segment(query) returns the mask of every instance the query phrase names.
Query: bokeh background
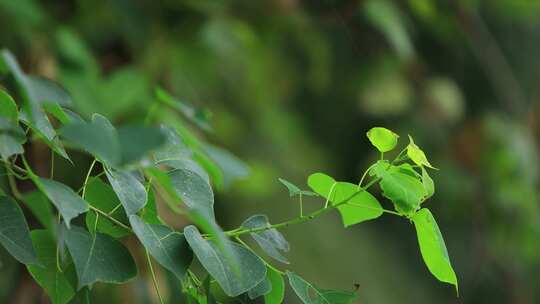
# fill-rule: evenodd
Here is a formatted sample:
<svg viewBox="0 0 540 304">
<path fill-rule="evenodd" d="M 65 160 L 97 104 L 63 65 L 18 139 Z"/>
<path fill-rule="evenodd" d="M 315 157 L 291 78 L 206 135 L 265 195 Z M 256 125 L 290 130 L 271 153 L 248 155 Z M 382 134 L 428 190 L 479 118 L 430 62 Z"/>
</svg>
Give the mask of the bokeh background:
<svg viewBox="0 0 540 304">
<path fill-rule="evenodd" d="M 320 170 L 346 181 L 357 182 L 365 167 L 377 157 L 364 134 L 371 126 L 385 126 L 399 133 L 404 146 L 410 133 L 440 170 L 433 173 L 437 192 L 428 204 L 439 221 L 460 285 L 459 299 L 451 286 L 437 282 L 423 265 L 412 224 L 388 216 L 344 230 L 336 213 L 283 231 L 292 247 L 289 268 L 321 287 L 352 290 L 358 284 L 359 303 L 540 303 L 540 218 L 538 176 L 538 139 L 540 135 L 540 0 L 401 0 L 269 0 L 265 1 L 85 0 L 0 0 L 0 46 L 12 50 L 26 71 L 58 80 L 73 96 L 76 110 L 87 116 L 98 111 L 118 124 L 143 119 L 152 101 L 154 88 L 159 84 L 183 101 L 211 110 L 213 131 L 200 134 L 216 144 L 222 144 L 249 164 L 251 176 L 217 193 L 216 212 L 223 227 L 232 229 L 253 213 L 267 213 L 274 223 L 297 215 L 297 206 L 277 180 L 280 176 L 304 186 L 307 175 Z M 2 252 L 0 276 L 0 303 L 48 303 L 39 288 L 32 284 L 24 270 Z M 149 303 L 153 298 L 149 284 L 136 281 L 120 288 L 97 284 L 92 295 L 96 303 Z M 306 201 L 307 208 L 319 208 L 321 201 Z M 181 219 L 168 221 L 179 228 L 186 223 Z M 299 303 L 297 298 L 288 296 L 285 303 Z M 171 303 L 177 303 L 171 288 Z M 69 169 L 62 173 L 69 179 Z"/>
</svg>

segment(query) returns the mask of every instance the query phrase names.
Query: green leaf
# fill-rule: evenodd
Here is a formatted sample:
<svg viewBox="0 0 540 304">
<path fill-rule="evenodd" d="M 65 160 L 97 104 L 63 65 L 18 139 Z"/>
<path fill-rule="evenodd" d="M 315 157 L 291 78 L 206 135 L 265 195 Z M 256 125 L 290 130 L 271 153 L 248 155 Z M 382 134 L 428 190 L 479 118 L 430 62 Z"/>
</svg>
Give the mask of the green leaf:
<svg viewBox="0 0 540 304">
<path fill-rule="evenodd" d="M 24 154 L 24 149 L 22 145 L 26 140 L 24 137 L 18 136 L 14 136 L 10 134 L 0 131 L 0 156 L 5 160 L 14 155 L 19 154 Z M 22 132 L 18 126 L 15 127 Z"/>
<path fill-rule="evenodd" d="M 189 247 L 183 234 L 175 231 L 164 225 L 146 224 L 141 218 L 136 215 L 131 215 L 129 219 L 134 232 L 149 253 L 165 268 L 172 272 L 179 280 L 183 280 L 187 270 L 190 265 L 193 258 L 192 252 Z"/>
<path fill-rule="evenodd" d="M 397 144 L 399 136 L 390 130 L 380 127 L 374 127 L 367 132 L 367 136 L 371 143 L 382 153 L 390 151 L 394 149 Z"/>
<path fill-rule="evenodd" d="M 289 264 L 289 262 L 279 251 L 288 252 L 290 249 L 289 244 L 280 232 L 276 229 L 269 229 L 261 232 L 250 233 L 251 237 L 257 242 L 263 251 L 271 257 L 283 263 Z M 242 223 L 242 227 L 249 229 L 254 228 L 267 227 L 271 226 L 270 225 L 267 215 L 254 215 L 247 219 Z"/>
<path fill-rule="evenodd" d="M 76 217 L 80 214 L 87 212 L 89 210 L 87 203 L 70 188 L 62 183 L 56 181 L 35 176 L 30 176 L 36 185 L 49 199 L 58 210 L 64 219 L 67 227 L 69 228 L 71 219 Z"/>
<path fill-rule="evenodd" d="M 297 195 L 317 196 L 317 194 L 313 192 L 309 191 L 302 190 L 297 186 L 290 182 L 282 178 L 278 178 L 279 181 L 288 189 L 290 197 Z"/>
<path fill-rule="evenodd" d="M 94 114 L 90 123 L 75 121 L 62 127 L 60 132 L 63 137 L 74 145 L 85 150 L 92 155 L 110 165 L 115 165 L 121 162 L 121 148 L 116 130 L 106 118 L 98 114 Z"/>
<path fill-rule="evenodd" d="M 245 163 L 235 156 L 229 152 L 221 148 L 207 144 L 203 144 L 203 148 L 204 152 L 208 155 L 210 159 L 214 161 L 223 173 L 223 186 L 226 187 L 230 186 L 233 182 L 239 179 L 244 179 L 249 176 L 249 169 Z"/>
<path fill-rule="evenodd" d="M 119 242 L 107 235 L 98 233 L 93 237 L 89 232 L 78 226 L 74 226 L 69 229 L 64 229 L 65 240 L 67 247 L 74 262 L 78 278 L 78 289 L 96 282 L 115 283 L 123 283 L 136 276 L 137 269 L 133 259 L 128 250 Z"/>
<path fill-rule="evenodd" d="M 152 188 L 148 187 L 148 200 L 145 206 L 139 213 L 141 217 L 144 221 L 145 222 L 149 224 L 163 224 L 163 222 L 159 216 L 156 203 L 154 191 Z"/>
<path fill-rule="evenodd" d="M 166 136 L 160 129 L 151 127 L 132 125 L 134 126 L 125 126 L 118 129 L 119 141 L 122 153 L 121 160 L 122 158 L 122 164 L 130 164 L 140 159 L 148 153 L 157 149 L 166 143 Z"/>
<path fill-rule="evenodd" d="M 40 286 L 44 288 L 53 304 L 64 304 L 69 302 L 75 294 L 75 291 L 68 278 L 64 272 L 60 272 L 57 267 L 57 246 L 55 241 L 51 234 L 48 230 L 33 230 L 31 233 L 32 242 L 35 247 L 40 266 L 27 265 L 27 269 L 31 275 Z"/>
<path fill-rule="evenodd" d="M 457 292 L 458 288 L 457 278 L 450 261 L 444 240 L 437 224 L 432 214 L 428 209 L 425 208 L 418 211 L 412 218 L 417 232 L 417 236 L 421 253 L 425 263 L 432 274 L 440 281 L 454 285 Z"/>
<path fill-rule="evenodd" d="M 343 223 L 345 227 L 360 223 L 364 221 L 377 218 L 382 215 L 383 211 L 382 207 L 376 198 L 368 192 L 361 189 L 359 190 L 357 185 L 345 182 L 337 182 L 331 177 L 322 173 L 316 173 L 309 176 L 308 181 L 308 185 L 317 193 L 330 201 L 334 205 L 341 203 L 349 198 L 347 203 L 338 206 L 337 208 L 341 215 Z"/>
<path fill-rule="evenodd" d="M 248 291 L 248 297 L 252 300 L 265 295 L 269 293 L 271 291 L 272 287 L 271 283 L 268 277 L 268 276 L 257 285 L 253 288 Z M 267 276 L 268 274 L 268 269 L 267 271 Z"/>
<path fill-rule="evenodd" d="M 291 272 L 286 272 L 289 279 L 289 283 L 298 297 L 301 299 L 304 304 L 352 304 L 357 295 L 351 292 L 338 291 L 321 289 L 304 280 L 304 279 L 297 275 Z"/>
<path fill-rule="evenodd" d="M 116 170 L 105 166 L 105 173 L 112 187 L 117 195 L 125 210 L 127 215 L 135 214 L 144 207 L 148 199 L 146 190 L 143 184 L 135 177 L 133 173 L 121 170 Z"/>
<path fill-rule="evenodd" d="M 231 243 L 235 260 L 240 264 L 236 267 L 229 258 L 228 259 L 215 243 L 204 239 L 195 226 L 189 226 L 184 229 L 184 234 L 190 246 L 200 262 L 208 272 L 219 284 L 227 295 L 234 297 L 239 295 L 257 286 L 266 277 L 266 267 L 259 257 L 255 255 L 252 251 L 235 243 Z"/>
<path fill-rule="evenodd" d="M 43 106 L 46 112 L 50 113 L 51 114 L 59 120 L 62 124 L 66 124 L 71 123 L 72 119 L 60 105 L 56 103 L 52 103 L 54 104 L 46 104 Z"/>
<path fill-rule="evenodd" d="M 377 163 L 370 172 L 371 175 L 374 175 L 381 179 L 379 183 L 383 191 L 383 195 L 394 203 L 395 208 L 398 212 L 411 216 L 419 207 L 421 202 L 425 195 L 425 190 L 421 181 L 415 176 L 411 176 L 411 172 L 401 167 L 394 166 L 385 161 L 378 161 Z"/>
<path fill-rule="evenodd" d="M 0 89 L 0 117 L 3 117 L 12 122 L 16 123 L 18 120 L 18 112 L 17 107 L 14 101 L 10 95 L 6 92 L 5 91 Z"/>
<path fill-rule="evenodd" d="M 407 154 L 408 156 L 416 165 L 421 166 L 425 166 L 430 168 L 435 169 L 429 162 L 424 152 L 414 143 L 413 139 L 409 134 L 409 139 L 410 141 L 408 146 L 407 147 Z"/>
<path fill-rule="evenodd" d="M 55 222 L 51 208 L 50 203 L 46 196 L 40 191 L 36 190 L 31 192 L 25 193 L 22 200 L 25 205 L 29 208 L 32 213 L 36 218 L 46 229 L 51 230 Z"/>
<path fill-rule="evenodd" d="M 435 192 L 435 188 L 434 183 L 432 179 L 429 175 L 427 171 L 424 167 L 421 168 L 422 172 L 422 183 L 426 192 L 426 194 L 424 200 L 425 200 L 433 196 Z"/>
<path fill-rule="evenodd" d="M 85 196 L 85 200 L 91 205 L 107 213 L 116 220 L 127 225 L 129 222 L 125 212 L 123 208 L 119 208 L 121 204 L 112 188 L 98 178 L 91 178 L 86 187 Z M 96 212 L 91 211 L 86 213 L 86 225 L 89 231 L 93 233 L 96 231 L 102 233 L 107 234 L 115 238 L 120 238 L 130 234 L 130 231 L 122 227 L 103 216 L 96 214 Z"/>
<path fill-rule="evenodd" d="M 29 91 L 29 97 L 35 102 L 39 104 L 55 104 L 65 106 L 70 106 L 72 102 L 71 98 L 68 92 L 61 86 L 57 83 L 51 80 L 38 76 L 26 75 L 26 80 L 25 82 L 27 91 Z"/>
<path fill-rule="evenodd" d="M 271 268 L 267 268 L 267 277 L 271 284 L 271 291 L 264 296 L 265 304 L 282 304 L 285 292 L 284 280 L 282 275 Z"/>
<path fill-rule="evenodd" d="M 0 244 L 18 261 L 24 264 L 37 264 L 38 260 L 30 236 L 28 225 L 20 208 L 14 200 L 6 196 L 0 196 Z"/>
<path fill-rule="evenodd" d="M 202 109 L 198 109 L 194 108 L 190 105 L 184 102 L 177 100 L 166 92 L 160 88 L 157 88 L 155 92 L 158 99 L 165 104 L 175 109 L 181 113 L 191 122 L 202 129 L 208 131 L 212 129 L 209 123 L 209 121 L 211 114 L 209 111 Z"/>
<path fill-rule="evenodd" d="M 168 173 L 172 186 L 175 189 L 176 193 L 182 200 L 187 207 L 209 220 L 214 220 L 215 218 L 213 206 L 214 206 L 214 196 L 211 188 L 207 181 L 206 181 L 197 174 L 191 171 L 180 169 L 175 169 Z"/>
</svg>

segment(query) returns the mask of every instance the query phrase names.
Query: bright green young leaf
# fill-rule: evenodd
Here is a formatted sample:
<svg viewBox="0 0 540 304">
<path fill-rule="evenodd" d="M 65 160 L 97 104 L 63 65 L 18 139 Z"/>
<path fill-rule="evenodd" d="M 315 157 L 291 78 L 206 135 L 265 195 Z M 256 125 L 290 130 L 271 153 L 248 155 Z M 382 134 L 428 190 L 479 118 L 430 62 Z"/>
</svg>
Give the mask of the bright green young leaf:
<svg viewBox="0 0 540 304">
<path fill-rule="evenodd" d="M 435 188 L 434 183 L 432 179 L 429 175 L 427 171 L 423 166 L 422 168 L 422 181 L 424 188 L 426 192 L 426 196 L 425 196 L 424 200 L 429 198 L 433 196 L 435 191 Z"/>
<path fill-rule="evenodd" d="M 394 203 L 396 210 L 401 213 L 408 215 L 412 215 L 419 207 L 421 202 L 425 195 L 425 189 L 420 179 L 415 176 L 411 176 L 411 172 L 400 167 L 394 166 L 385 161 L 379 161 L 373 168 L 369 174 L 374 175 L 381 179 L 379 183 L 383 191 L 383 195 Z"/>
<path fill-rule="evenodd" d="M 282 178 L 278 178 L 279 181 L 288 189 L 290 197 L 292 197 L 296 195 L 317 196 L 317 194 L 313 192 L 309 191 L 301 190 L 299 187 L 292 183 Z"/>
<path fill-rule="evenodd" d="M 53 304 L 66 304 L 72 299 L 75 294 L 74 286 L 72 286 L 69 279 L 64 272 L 59 272 L 57 265 L 57 245 L 49 230 L 33 230 L 31 233 L 32 242 L 36 250 L 38 259 L 41 265 L 27 265 L 27 269 L 31 275 L 42 288 L 44 288 Z"/>
<path fill-rule="evenodd" d="M 337 208 L 341 215 L 344 226 L 347 227 L 367 220 L 374 219 L 382 215 L 383 212 L 382 207 L 376 198 L 367 191 L 359 190 L 357 185 L 345 182 L 337 182 L 331 177 L 322 173 L 316 173 L 309 176 L 308 181 L 308 185 L 317 193 L 331 202 L 335 205 L 349 199 L 347 203 L 339 205 Z"/>
<path fill-rule="evenodd" d="M 283 301 L 285 291 L 284 280 L 282 275 L 271 268 L 267 268 L 267 277 L 271 284 L 271 291 L 264 296 L 265 304 L 281 304 Z"/>
<path fill-rule="evenodd" d="M 91 178 L 87 184 L 84 199 L 91 205 L 107 213 L 116 220 L 124 224 L 128 225 L 129 222 L 125 212 L 113 189 L 107 184 L 102 181 L 98 178 Z M 96 231 L 102 233 L 107 234 L 115 238 L 120 238 L 130 234 L 131 232 L 103 216 L 93 211 L 86 212 L 86 225 L 89 231 L 93 233 Z"/>
<path fill-rule="evenodd" d="M 457 292 L 458 288 L 457 278 L 450 261 L 444 240 L 437 224 L 433 216 L 429 210 L 425 208 L 418 211 L 412 218 L 417 232 L 417 236 L 421 253 L 425 263 L 432 274 L 440 281 L 454 285 Z"/>
<path fill-rule="evenodd" d="M 394 149 L 397 144 L 399 136 L 393 132 L 385 128 L 379 127 L 374 127 L 367 132 L 367 136 L 371 143 L 382 153 L 390 151 Z"/>
<path fill-rule="evenodd" d="M 168 173 L 171 183 L 177 194 L 188 208 L 196 212 L 202 216 L 210 220 L 214 220 L 215 218 L 213 206 L 214 206 L 214 197 L 213 192 L 209 184 L 201 177 L 197 174 L 191 171 L 179 169 L 175 169 Z"/>
<path fill-rule="evenodd" d="M 110 183 L 113 189 L 117 195 L 124 208 L 127 215 L 135 214 L 144 207 L 148 199 L 146 190 L 143 184 L 137 179 L 133 173 L 121 170 L 118 170 L 106 167 L 105 172 Z"/>
<path fill-rule="evenodd" d="M 24 264 L 37 264 L 38 260 L 30 236 L 28 225 L 20 208 L 14 200 L 6 196 L 0 196 L 0 243 L 15 259 Z"/>
<path fill-rule="evenodd" d="M 425 166 L 430 168 L 435 169 L 429 162 L 424 152 L 414 143 L 413 139 L 409 134 L 409 139 L 410 141 L 408 146 L 407 147 L 407 154 L 408 156 L 416 165 L 421 166 Z"/>
<path fill-rule="evenodd" d="M 276 229 L 269 229 L 261 232 L 249 233 L 255 241 L 256 241 L 263 251 L 271 257 L 283 263 L 289 264 L 289 262 L 279 251 L 288 252 L 290 249 L 289 244 L 280 232 Z M 247 219 L 242 223 L 242 227 L 250 229 L 251 228 L 269 227 L 270 225 L 267 215 L 262 215 L 254 215 Z"/>
<path fill-rule="evenodd" d="M 53 180 L 32 176 L 32 179 L 36 185 L 49 199 L 55 206 L 63 217 L 67 227 L 69 228 L 71 219 L 75 218 L 80 214 L 87 212 L 89 208 L 85 201 L 69 187 L 59 182 Z"/>
<path fill-rule="evenodd" d="M 141 218 L 136 215 L 131 215 L 129 219 L 134 232 L 149 253 L 165 268 L 172 272 L 179 280 L 183 280 L 187 270 L 191 263 L 193 255 L 183 234 L 175 231 L 164 225 L 146 224 Z"/>
<path fill-rule="evenodd" d="M 106 118 L 98 114 L 94 114 L 90 123 L 75 121 L 62 127 L 60 131 L 62 136 L 67 140 L 76 146 L 85 150 L 92 155 L 110 165 L 115 165 L 120 163 L 121 157 L 121 148 L 116 130 Z"/>
<path fill-rule="evenodd" d="M 65 241 L 70 254 L 74 262 L 78 278 L 78 289 L 96 282 L 115 283 L 123 283 L 136 276 L 137 269 L 133 259 L 128 250 L 119 242 L 106 234 L 96 233 L 94 237 L 86 230 L 78 226 L 74 226 L 69 229 L 64 229 Z"/>
<path fill-rule="evenodd" d="M 286 272 L 289 279 L 289 283 L 298 297 L 301 299 L 304 304 L 352 304 L 354 299 L 356 298 L 356 294 L 351 292 L 338 291 L 321 289 L 306 281 L 299 276 L 291 272 Z"/>
<path fill-rule="evenodd" d="M 252 300 L 254 300 L 259 297 L 263 296 L 267 294 L 271 291 L 272 287 L 271 283 L 268 277 L 268 269 L 267 272 L 267 277 L 263 280 L 257 285 L 253 288 L 248 291 L 248 297 Z"/>
<path fill-rule="evenodd" d="M 18 112 L 17 107 L 14 101 L 10 95 L 6 92 L 5 91 L 0 89 L 0 117 L 2 117 L 12 122 L 16 123 L 18 120 Z"/>
<path fill-rule="evenodd" d="M 28 208 L 36 218 L 46 229 L 51 230 L 53 226 L 55 220 L 53 214 L 48 198 L 40 191 L 36 190 L 31 192 L 25 193 L 23 196 L 23 202 Z"/>
<path fill-rule="evenodd" d="M 232 297 L 237 296 L 257 286 L 266 277 L 266 267 L 259 257 L 255 255 L 252 251 L 235 243 L 231 243 L 235 259 L 239 264 L 237 268 L 232 264 L 230 259 L 226 258 L 223 253 L 216 244 L 203 238 L 195 226 L 189 226 L 184 229 L 184 234 L 190 246 L 200 262 L 208 272 L 220 285 L 226 294 Z"/>
</svg>

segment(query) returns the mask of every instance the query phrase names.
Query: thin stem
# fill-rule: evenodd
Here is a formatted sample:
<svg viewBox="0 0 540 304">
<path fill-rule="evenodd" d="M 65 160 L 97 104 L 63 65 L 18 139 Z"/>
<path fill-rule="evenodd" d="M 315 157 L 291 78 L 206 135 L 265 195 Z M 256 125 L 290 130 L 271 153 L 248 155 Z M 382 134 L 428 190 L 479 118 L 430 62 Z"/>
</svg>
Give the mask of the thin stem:
<svg viewBox="0 0 540 304">
<path fill-rule="evenodd" d="M 266 266 L 277 272 L 282 275 L 286 275 L 286 273 L 282 271 L 281 271 L 270 264 L 265 260 L 261 258 L 261 259 Z M 241 236 L 236 236 L 235 238 L 237 241 L 255 254 L 257 253 L 239 237 Z"/>
<path fill-rule="evenodd" d="M 131 232 L 132 232 L 132 229 L 128 226 L 109 215 L 105 212 L 91 205 L 88 205 L 89 208 L 96 212 L 105 217 L 119 226 Z"/>
<path fill-rule="evenodd" d="M 333 191 L 337 183 L 338 182 L 334 182 L 330 189 L 328 194 L 326 200 L 324 207 L 325 209 L 328 208 L 329 203 L 331 195 L 333 194 Z"/>
<path fill-rule="evenodd" d="M 94 159 L 91 164 L 86 175 L 83 186 L 82 187 L 82 196 L 83 200 L 85 198 L 86 188 L 87 185 L 92 171 L 97 161 L 97 159 Z"/>
<path fill-rule="evenodd" d="M 98 174 L 92 177 L 94 178 L 98 178 L 105 174 L 104 170 L 103 172 L 101 172 Z M 85 186 L 84 183 L 77 191 L 77 193 L 81 193 Z"/>
<path fill-rule="evenodd" d="M 358 184 L 358 188 L 356 189 L 360 190 L 361 188 L 361 186 L 365 178 L 372 168 L 376 165 L 378 164 L 376 163 L 373 164 L 369 167 L 366 169 L 361 178 Z"/>
<path fill-rule="evenodd" d="M 23 196 L 22 195 L 19 191 L 17 187 L 16 182 L 13 176 L 13 175 L 8 174 L 7 176 L 9 185 L 12 193 L 15 198 L 19 200 L 22 200 Z"/>
<path fill-rule="evenodd" d="M 145 250 L 146 254 L 147 261 L 152 277 L 154 287 L 158 296 L 159 300 L 161 304 L 164 304 L 164 302 L 160 292 L 159 289 L 158 283 L 156 277 L 148 251 L 149 250 Z"/>
<path fill-rule="evenodd" d="M 57 241 L 56 252 L 56 265 L 57 269 L 61 274 L 63 271 L 60 264 L 60 245 Z M 58 223 L 61 223 L 61 217 L 60 213 L 58 213 L 57 218 L 58 219 Z"/>
<path fill-rule="evenodd" d="M 53 179 L 54 177 L 55 158 L 55 157 L 54 153 L 55 154 L 53 150 L 51 150 L 51 157 L 50 174 L 50 179 Z"/>
<path fill-rule="evenodd" d="M 303 217 L 303 207 L 302 192 L 300 192 L 299 197 L 299 201 L 300 213 L 300 217 Z"/>
</svg>

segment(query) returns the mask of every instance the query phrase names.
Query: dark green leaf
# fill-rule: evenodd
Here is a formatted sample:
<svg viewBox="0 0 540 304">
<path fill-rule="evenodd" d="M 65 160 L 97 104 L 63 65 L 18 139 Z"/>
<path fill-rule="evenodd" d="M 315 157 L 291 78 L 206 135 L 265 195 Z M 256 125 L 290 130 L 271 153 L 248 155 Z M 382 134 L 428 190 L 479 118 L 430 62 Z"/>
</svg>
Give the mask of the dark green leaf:
<svg viewBox="0 0 540 304">
<path fill-rule="evenodd" d="M 166 137 L 160 129 L 143 126 L 126 126 L 118 129 L 119 141 L 122 153 L 122 164 L 130 164 L 140 159 L 144 156 L 162 146 L 166 143 Z"/>
<path fill-rule="evenodd" d="M 257 286 L 266 277 L 266 267 L 259 257 L 255 255 L 252 251 L 235 243 L 231 243 L 233 250 L 234 257 L 239 264 L 237 268 L 230 259 L 226 257 L 216 244 L 203 238 L 195 226 L 189 226 L 184 229 L 184 234 L 190 246 L 203 266 L 208 272 L 220 285 L 226 294 L 232 297 L 237 296 Z"/>
<path fill-rule="evenodd" d="M 40 266 L 28 265 L 27 268 L 32 276 L 41 287 L 44 288 L 53 304 L 64 304 L 69 302 L 75 294 L 74 285 L 73 287 L 65 273 L 58 270 L 57 263 L 57 245 L 49 230 L 35 230 L 31 232 L 31 238 L 36 250 L 37 256 L 41 265 Z"/>
<path fill-rule="evenodd" d="M 175 189 L 176 193 L 182 200 L 187 207 L 209 220 L 214 220 L 215 218 L 213 207 L 214 205 L 214 196 L 210 185 L 201 177 L 197 174 L 191 171 L 180 169 L 175 169 L 168 173 L 172 186 Z"/>
<path fill-rule="evenodd" d="M 15 259 L 24 264 L 37 264 L 38 260 L 34 248 L 33 248 L 29 230 L 27 223 L 21 210 L 17 203 L 12 199 L 6 196 L 0 196 L 0 243 Z"/>
<path fill-rule="evenodd" d="M 25 193 L 23 197 L 23 203 L 29 208 L 32 213 L 36 218 L 46 229 L 50 230 L 53 228 L 54 220 L 49 200 L 47 198 L 42 192 L 36 190 L 28 193 Z"/>
<path fill-rule="evenodd" d="M 451 264 L 443 237 L 437 224 L 433 216 L 429 210 L 424 208 L 420 210 L 412 217 L 416 230 L 421 253 L 425 263 L 432 274 L 440 281 L 454 285 L 457 292 L 458 288 L 457 278 Z"/>
<path fill-rule="evenodd" d="M 271 291 L 272 287 L 271 283 L 268 277 L 268 269 L 267 271 L 267 277 L 263 280 L 256 286 L 248 291 L 248 297 L 252 300 L 265 295 L 269 293 Z"/>
<path fill-rule="evenodd" d="M 18 112 L 17 107 L 14 101 L 9 94 L 3 90 L 0 89 L 0 117 L 2 117 L 10 121 L 11 122 L 16 123 L 18 120 Z"/>
<path fill-rule="evenodd" d="M 117 195 L 125 210 L 127 215 L 135 214 L 144 207 L 148 199 L 146 190 L 143 184 L 137 179 L 133 173 L 121 170 L 118 170 L 106 167 L 105 170 L 107 177 L 112 187 Z"/>
<path fill-rule="evenodd" d="M 291 272 L 287 272 L 290 284 L 297 296 L 301 299 L 304 304 L 352 304 L 357 295 L 351 292 L 338 291 L 321 289 L 317 287 L 306 281 L 299 276 Z"/>
<path fill-rule="evenodd" d="M 210 159 L 214 161 L 223 173 L 223 186 L 226 187 L 230 186 L 233 182 L 239 179 L 243 179 L 249 176 L 249 169 L 245 163 L 229 152 L 221 148 L 213 146 L 208 144 L 204 144 L 203 147 L 204 152 L 208 155 Z"/>
<path fill-rule="evenodd" d="M 271 257 L 283 263 L 289 264 L 289 262 L 279 251 L 288 252 L 290 249 L 289 244 L 278 230 L 274 229 L 269 229 L 261 232 L 249 233 L 253 238 L 259 245 L 263 251 Z M 248 228 L 248 229 L 252 228 L 269 227 L 270 225 L 269 221 L 266 215 L 254 215 L 242 222 L 242 227 Z"/>
<path fill-rule="evenodd" d="M 81 227 L 74 226 L 69 229 L 64 229 L 65 239 L 67 247 L 74 262 L 78 278 L 78 289 L 96 282 L 117 283 L 123 283 L 136 276 L 137 270 L 132 257 L 127 249 L 119 242 L 106 234 L 96 233 L 94 237 Z"/>
</svg>

